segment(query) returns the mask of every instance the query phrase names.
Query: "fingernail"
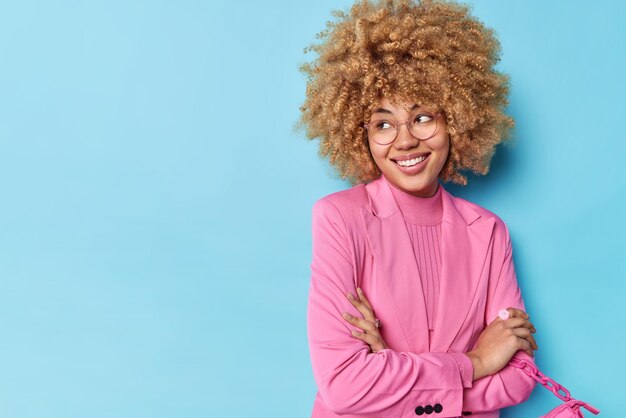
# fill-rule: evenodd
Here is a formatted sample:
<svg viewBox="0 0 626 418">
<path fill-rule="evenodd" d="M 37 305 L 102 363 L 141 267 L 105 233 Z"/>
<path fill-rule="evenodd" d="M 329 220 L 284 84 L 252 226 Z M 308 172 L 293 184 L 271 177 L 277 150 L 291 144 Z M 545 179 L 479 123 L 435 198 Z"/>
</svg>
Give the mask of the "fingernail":
<svg viewBox="0 0 626 418">
<path fill-rule="evenodd" d="M 354 296 L 350 293 L 347 294 L 348 299 L 353 300 L 354 300 Z"/>
<path fill-rule="evenodd" d="M 342 314 L 345 319 L 351 319 L 352 317 L 349 313 L 345 312 L 342 313 Z"/>
</svg>

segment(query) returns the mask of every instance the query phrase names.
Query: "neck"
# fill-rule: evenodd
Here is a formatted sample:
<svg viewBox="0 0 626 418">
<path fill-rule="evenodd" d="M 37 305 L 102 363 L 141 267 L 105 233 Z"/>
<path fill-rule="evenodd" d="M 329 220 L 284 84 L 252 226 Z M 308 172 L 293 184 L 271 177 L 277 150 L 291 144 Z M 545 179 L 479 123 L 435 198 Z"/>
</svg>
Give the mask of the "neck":
<svg viewBox="0 0 626 418">
<path fill-rule="evenodd" d="M 435 190 L 431 196 L 425 197 L 420 197 L 399 188 L 388 182 L 393 195 L 406 221 L 413 224 L 426 225 L 436 225 L 441 223 L 443 213 L 442 196 L 442 186 L 437 183 Z"/>
</svg>

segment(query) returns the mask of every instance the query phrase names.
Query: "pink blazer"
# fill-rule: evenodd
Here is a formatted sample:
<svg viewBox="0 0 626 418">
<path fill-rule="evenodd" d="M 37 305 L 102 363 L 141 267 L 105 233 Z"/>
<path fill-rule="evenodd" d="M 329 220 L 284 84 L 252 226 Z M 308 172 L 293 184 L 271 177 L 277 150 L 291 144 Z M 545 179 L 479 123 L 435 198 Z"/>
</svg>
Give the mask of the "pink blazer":
<svg viewBox="0 0 626 418">
<path fill-rule="evenodd" d="M 388 182 L 382 176 L 372 182 L 328 195 L 315 202 L 312 213 L 312 249 L 311 278 L 307 314 L 308 336 L 313 373 L 318 386 L 312 414 L 313 418 L 345 417 L 408 418 L 426 414 L 435 417 L 456 417 L 469 415 L 482 418 L 499 418 L 499 409 L 526 401 L 536 382 L 514 366 L 507 366 L 498 373 L 472 382 L 471 362 L 462 354 L 471 350 L 484 327 L 496 317 L 500 309 L 510 307 L 525 309 L 514 270 L 510 237 L 506 225 L 497 215 L 469 201 L 453 196 L 443 188 L 442 253 L 440 296 L 434 332 L 430 340 L 423 292 L 409 234 Z M 381 333 L 389 348 L 372 354 L 366 343 L 351 337 L 350 330 L 354 327 L 342 318 L 343 311 L 362 316 L 345 297 L 347 291 L 355 294 L 357 285 L 363 289 L 382 324 Z M 532 361 L 524 352 L 518 350 L 516 357 Z"/>
</svg>

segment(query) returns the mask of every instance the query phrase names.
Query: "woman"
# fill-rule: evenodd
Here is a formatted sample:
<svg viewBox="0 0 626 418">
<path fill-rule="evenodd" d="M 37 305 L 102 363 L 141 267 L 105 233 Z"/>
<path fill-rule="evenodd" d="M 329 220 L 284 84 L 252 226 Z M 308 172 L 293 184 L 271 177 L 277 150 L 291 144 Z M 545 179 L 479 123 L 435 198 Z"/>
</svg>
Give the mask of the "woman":
<svg viewBox="0 0 626 418">
<path fill-rule="evenodd" d="M 451 195 L 438 180 L 467 184 L 463 169 L 486 175 L 495 146 L 505 138 L 514 122 L 503 113 L 508 92 L 507 77 L 494 70 L 500 47 L 492 32 L 470 15 L 466 6 L 440 1 L 387 1 L 381 4 L 364 1 L 353 6 L 349 14 L 336 13 L 337 18 L 320 36 L 322 43 L 308 48 L 320 54 L 315 62 L 302 66 L 309 78 L 301 122 L 310 138 L 320 138 L 320 151 L 354 187 L 325 196 L 314 204 L 312 217 L 313 252 L 308 310 L 308 334 L 314 375 L 319 388 L 313 410 L 313 417 L 412 417 L 417 415 L 499 417 L 499 409 L 528 399 L 535 382 L 522 371 L 506 364 L 514 356 L 531 361 L 537 346 L 532 334 L 536 332 L 526 313 L 514 271 L 511 243 L 507 227 L 497 215 L 479 206 Z"/>
</svg>

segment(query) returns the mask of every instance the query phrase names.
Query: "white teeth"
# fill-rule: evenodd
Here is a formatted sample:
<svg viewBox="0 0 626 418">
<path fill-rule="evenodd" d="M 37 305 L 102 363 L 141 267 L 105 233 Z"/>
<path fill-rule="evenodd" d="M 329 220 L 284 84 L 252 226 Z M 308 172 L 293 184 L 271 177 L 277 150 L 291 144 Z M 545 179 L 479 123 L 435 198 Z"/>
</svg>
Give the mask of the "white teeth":
<svg viewBox="0 0 626 418">
<path fill-rule="evenodd" d="M 397 161 L 397 163 L 398 165 L 406 167 L 415 165 L 420 162 L 427 158 L 425 157 L 427 156 L 422 156 L 414 159 L 401 161 Z"/>
</svg>

